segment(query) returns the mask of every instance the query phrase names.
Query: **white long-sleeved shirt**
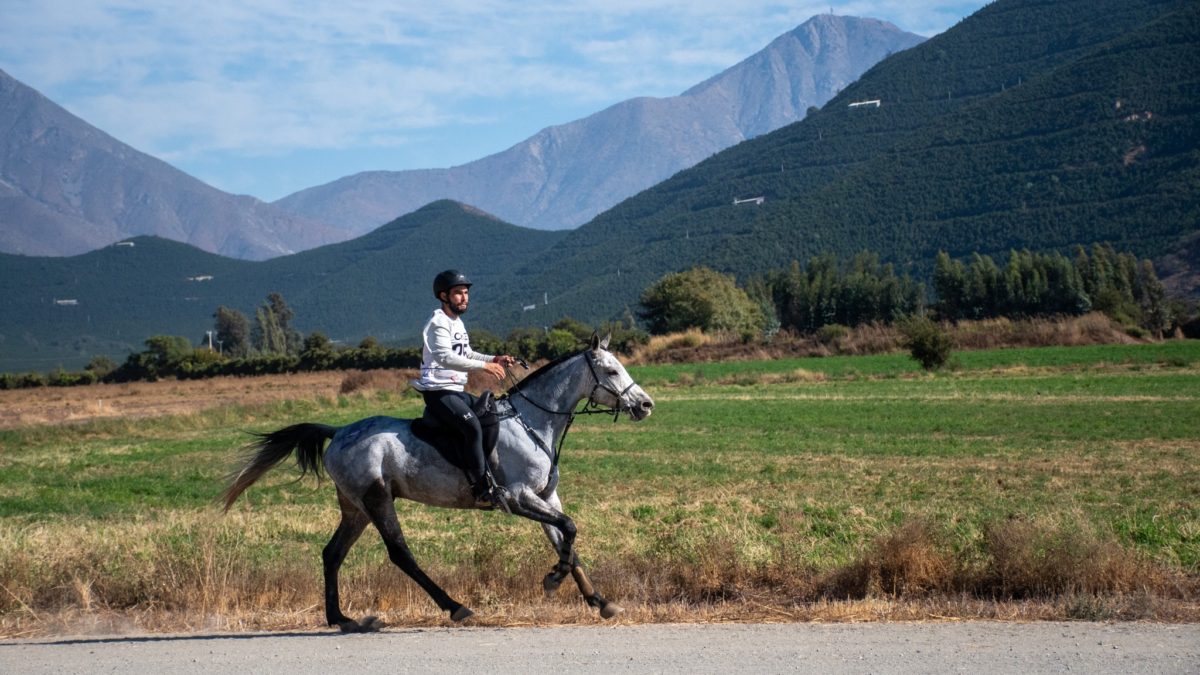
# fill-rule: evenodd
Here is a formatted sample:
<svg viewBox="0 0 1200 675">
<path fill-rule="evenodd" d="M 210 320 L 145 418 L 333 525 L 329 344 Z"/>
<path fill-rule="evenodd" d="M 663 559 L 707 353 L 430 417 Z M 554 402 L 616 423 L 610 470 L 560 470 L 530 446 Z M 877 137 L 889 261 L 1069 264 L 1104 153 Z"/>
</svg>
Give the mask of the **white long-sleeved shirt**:
<svg viewBox="0 0 1200 675">
<path fill-rule="evenodd" d="M 484 364 L 493 360 L 494 356 L 475 352 L 471 348 L 468 334 L 460 317 L 451 318 L 438 307 L 423 329 L 423 341 L 421 377 L 411 382 L 413 388 L 419 391 L 433 391 L 444 390 L 463 391 L 468 378 L 467 371 L 484 368 Z"/>
</svg>

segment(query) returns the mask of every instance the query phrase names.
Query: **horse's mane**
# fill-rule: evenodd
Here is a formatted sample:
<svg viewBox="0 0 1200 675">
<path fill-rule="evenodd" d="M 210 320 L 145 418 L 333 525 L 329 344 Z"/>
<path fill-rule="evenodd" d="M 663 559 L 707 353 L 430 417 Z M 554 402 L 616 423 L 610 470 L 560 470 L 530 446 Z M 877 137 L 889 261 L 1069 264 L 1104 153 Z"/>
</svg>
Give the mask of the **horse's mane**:
<svg viewBox="0 0 1200 675">
<path fill-rule="evenodd" d="M 551 371 L 564 362 L 582 354 L 587 349 L 567 354 L 559 357 L 545 364 L 511 387 L 506 391 L 506 395 L 513 394 L 521 391 L 528 385 Z"/>
</svg>

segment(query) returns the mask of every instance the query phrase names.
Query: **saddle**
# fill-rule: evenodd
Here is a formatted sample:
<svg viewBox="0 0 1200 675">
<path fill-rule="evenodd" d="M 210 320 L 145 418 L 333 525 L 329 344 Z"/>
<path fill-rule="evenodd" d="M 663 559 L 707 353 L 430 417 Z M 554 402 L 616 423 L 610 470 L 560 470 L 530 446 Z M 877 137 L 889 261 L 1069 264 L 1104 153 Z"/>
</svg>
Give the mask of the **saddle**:
<svg viewBox="0 0 1200 675">
<path fill-rule="evenodd" d="M 465 472 L 460 445 L 460 437 L 455 431 L 444 426 L 426 410 L 421 418 L 414 419 L 411 424 L 411 430 L 417 438 L 430 445 L 444 458 L 454 466 Z M 499 430 L 499 418 L 496 411 L 496 405 L 492 391 L 485 391 L 471 406 L 481 426 L 483 449 L 488 464 L 494 472 L 498 464 L 498 457 L 496 446 Z"/>
</svg>

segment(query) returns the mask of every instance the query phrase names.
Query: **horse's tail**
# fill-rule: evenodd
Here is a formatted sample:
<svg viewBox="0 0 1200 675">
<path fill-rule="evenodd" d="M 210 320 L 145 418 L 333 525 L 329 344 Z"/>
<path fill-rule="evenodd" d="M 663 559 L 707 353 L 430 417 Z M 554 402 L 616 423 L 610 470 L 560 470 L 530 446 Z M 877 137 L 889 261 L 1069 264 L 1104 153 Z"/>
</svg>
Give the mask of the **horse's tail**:
<svg viewBox="0 0 1200 675">
<path fill-rule="evenodd" d="M 250 445 L 247 462 L 241 470 L 230 475 L 230 483 L 223 493 L 221 499 L 224 503 L 224 510 L 228 511 L 239 495 L 258 480 L 262 475 L 285 459 L 295 450 L 302 478 L 310 472 L 320 477 L 325 441 L 333 438 L 339 428 L 317 423 L 300 423 L 269 433 L 253 434 L 259 438 Z"/>
</svg>

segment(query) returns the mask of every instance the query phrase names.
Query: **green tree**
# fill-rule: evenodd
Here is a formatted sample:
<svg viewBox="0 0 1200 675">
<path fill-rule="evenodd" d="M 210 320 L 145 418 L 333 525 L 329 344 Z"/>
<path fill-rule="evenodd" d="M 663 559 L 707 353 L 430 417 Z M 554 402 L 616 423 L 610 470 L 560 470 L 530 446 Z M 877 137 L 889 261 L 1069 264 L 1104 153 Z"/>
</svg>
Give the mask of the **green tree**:
<svg viewBox="0 0 1200 675">
<path fill-rule="evenodd" d="M 491 332 L 484 329 L 472 328 L 469 334 L 472 349 L 477 352 L 487 354 L 500 354 L 505 352 L 504 342 L 500 337 Z"/>
<path fill-rule="evenodd" d="M 541 351 L 541 347 L 544 331 L 540 329 L 529 327 L 515 329 L 509 333 L 504 344 L 504 350 L 514 356 L 530 361 L 537 359 Z"/>
<path fill-rule="evenodd" d="M 304 341 L 300 354 L 300 367 L 307 370 L 316 371 L 329 369 L 336 360 L 337 356 L 333 343 L 327 336 L 320 332 L 312 332 Z"/>
<path fill-rule="evenodd" d="M 1156 337 L 1161 338 L 1172 322 L 1171 312 L 1167 302 L 1165 290 L 1154 269 L 1153 263 L 1149 260 L 1143 260 L 1138 267 L 1134 281 L 1134 296 L 1141 310 L 1141 325 L 1154 333 Z"/>
<path fill-rule="evenodd" d="M 953 344 L 952 339 L 938 324 L 925 316 L 913 316 L 899 322 L 898 326 L 904 337 L 904 343 L 913 358 L 919 362 L 926 371 L 940 369 L 948 361 Z"/>
<path fill-rule="evenodd" d="M 546 335 L 540 346 L 541 357 L 548 359 L 554 359 L 578 351 L 581 347 L 578 339 L 572 332 L 559 328 L 553 328 Z"/>
<path fill-rule="evenodd" d="M 563 317 L 554 324 L 550 329 L 565 331 L 574 337 L 576 343 L 573 348 L 580 348 L 589 341 L 591 336 L 595 331 L 593 327 L 570 317 Z"/>
<path fill-rule="evenodd" d="M 185 362 L 194 350 L 187 338 L 179 336 L 157 335 L 149 338 L 145 341 L 146 351 L 130 354 L 119 370 L 118 380 L 145 380 L 154 381 L 165 377 L 177 375 Z"/>
<path fill-rule="evenodd" d="M 765 323 L 762 310 L 736 283 L 732 276 L 719 273 L 705 267 L 697 267 L 687 271 L 667 275 L 647 288 L 640 297 L 643 310 L 640 315 L 648 324 L 650 332 L 660 334 L 698 328 L 704 331 L 730 331 L 746 336 L 761 333 Z"/>
<path fill-rule="evenodd" d="M 85 367 L 85 371 L 93 373 L 97 379 L 103 379 L 118 368 L 118 364 L 109 357 L 105 355 L 98 355 L 93 357 Z"/>
<path fill-rule="evenodd" d="M 788 271 L 768 274 L 767 284 L 782 327 L 804 333 L 811 333 L 827 325 L 855 326 L 875 321 L 891 321 L 924 309 L 924 287 L 908 277 L 898 277 L 891 264 L 881 264 L 877 254 L 863 251 L 844 264 L 830 253 L 811 258 L 804 268 L 795 260 Z"/>
<path fill-rule="evenodd" d="M 292 326 L 293 312 L 280 293 L 270 293 L 265 303 L 256 309 L 256 321 L 252 336 L 253 347 L 260 353 L 285 355 L 298 353 L 303 348 L 303 339 L 299 332 Z"/>
<path fill-rule="evenodd" d="M 221 353 L 233 358 L 246 357 L 251 351 L 249 319 L 241 312 L 223 305 L 218 307 L 213 316 L 215 322 L 214 327 L 216 332 L 215 336 Z"/>
</svg>

